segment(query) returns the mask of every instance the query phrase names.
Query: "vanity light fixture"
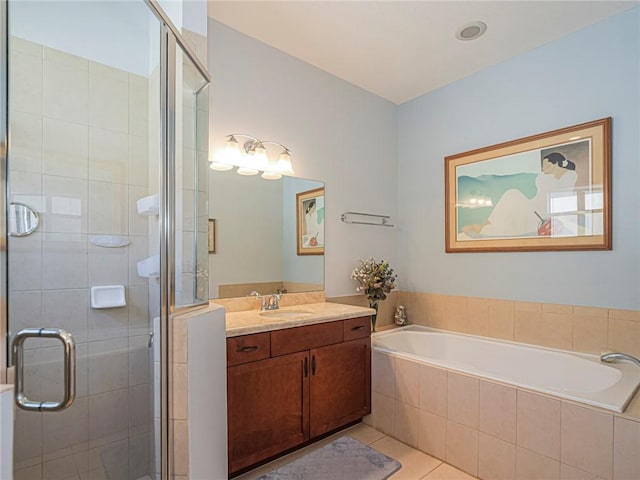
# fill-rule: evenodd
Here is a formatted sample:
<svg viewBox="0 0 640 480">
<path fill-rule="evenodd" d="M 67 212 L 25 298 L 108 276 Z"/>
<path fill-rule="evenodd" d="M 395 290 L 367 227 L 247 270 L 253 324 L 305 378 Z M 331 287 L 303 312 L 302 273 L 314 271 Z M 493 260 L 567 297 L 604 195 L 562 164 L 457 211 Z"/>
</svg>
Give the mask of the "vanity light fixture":
<svg viewBox="0 0 640 480">
<path fill-rule="evenodd" d="M 291 160 L 291 151 L 285 146 L 275 141 L 262 141 L 247 134 L 232 134 L 227 136 L 226 147 L 217 153 L 214 160 L 210 164 L 211 170 L 223 171 L 230 170 L 237 166 L 237 173 L 241 175 L 255 175 L 262 171 L 262 178 L 272 180 L 279 179 L 284 175 L 294 175 Z M 273 161 L 268 155 L 265 145 L 276 145 L 283 149 L 277 161 Z M 243 137 L 249 139 L 241 146 L 236 137 Z"/>
</svg>

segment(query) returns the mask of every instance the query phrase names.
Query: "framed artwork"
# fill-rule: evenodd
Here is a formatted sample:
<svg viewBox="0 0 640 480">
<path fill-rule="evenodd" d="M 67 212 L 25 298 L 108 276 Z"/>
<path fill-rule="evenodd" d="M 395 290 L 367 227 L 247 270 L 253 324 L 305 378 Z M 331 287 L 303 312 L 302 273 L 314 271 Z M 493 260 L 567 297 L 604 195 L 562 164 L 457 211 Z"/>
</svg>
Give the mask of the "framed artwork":
<svg viewBox="0 0 640 480">
<path fill-rule="evenodd" d="M 215 254 L 215 219 L 209 219 L 208 224 L 208 252 L 211 254 Z"/>
<path fill-rule="evenodd" d="M 445 234 L 446 252 L 536 251 L 553 250 L 611 250 L 611 117 L 602 119 L 450 156 L 445 157 Z"/>
<path fill-rule="evenodd" d="M 297 252 L 298 255 L 324 255 L 324 188 L 319 188 L 295 194 L 296 198 Z"/>
</svg>

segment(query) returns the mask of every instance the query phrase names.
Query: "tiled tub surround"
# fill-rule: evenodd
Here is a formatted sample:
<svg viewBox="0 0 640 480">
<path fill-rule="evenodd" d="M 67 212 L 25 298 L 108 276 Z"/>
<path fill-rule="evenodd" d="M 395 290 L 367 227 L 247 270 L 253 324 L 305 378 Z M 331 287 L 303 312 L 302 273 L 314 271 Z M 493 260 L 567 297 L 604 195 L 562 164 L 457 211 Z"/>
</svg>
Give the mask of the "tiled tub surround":
<svg viewBox="0 0 640 480">
<path fill-rule="evenodd" d="M 372 353 L 372 414 L 364 419 L 366 423 L 406 443 L 480 478 L 490 480 L 511 478 L 524 479 L 605 479 L 632 480 L 640 477 L 640 419 L 628 414 L 618 414 L 497 382 L 400 358 L 374 349 Z M 638 410 L 636 398 L 628 409 Z"/>
<path fill-rule="evenodd" d="M 567 305 L 563 305 L 446 295 L 417 292 L 397 292 L 396 303 L 406 305 L 410 323 L 459 332 L 566 350 L 600 355 L 603 350 L 624 352 L 640 358 L 640 311 Z"/>
<path fill-rule="evenodd" d="M 387 299 L 379 303 L 378 314 L 377 316 L 376 329 L 383 329 L 384 327 L 391 326 L 394 324 L 395 307 L 399 304 L 403 304 L 397 300 L 398 291 L 392 291 L 387 295 Z M 368 300 L 366 296 L 362 294 L 358 294 L 356 295 L 352 295 L 336 297 L 328 297 L 327 301 L 331 302 L 364 307 L 368 307 Z"/>
<path fill-rule="evenodd" d="M 380 306 L 377 322 L 378 329 L 393 325 L 395 306 L 405 305 L 410 324 L 417 324 L 452 331 L 566 350 L 600 355 L 604 351 L 620 351 L 640 357 L 640 311 L 634 310 L 551 304 L 417 292 L 393 291 Z M 337 297 L 328 297 L 327 301 L 352 305 L 367 306 L 367 299 L 363 294 Z"/>
<path fill-rule="evenodd" d="M 411 325 L 400 329 L 396 329 L 376 335 L 372 343 L 377 350 L 431 365 L 455 370 L 459 372 L 501 382 L 616 412 L 622 412 L 640 385 L 640 369 L 631 362 L 602 363 L 599 356 L 559 350 L 438 330 L 422 326 Z"/>
<path fill-rule="evenodd" d="M 11 200 L 30 204 L 42 215 L 39 230 L 27 237 L 9 237 L 9 314 L 11 331 L 40 326 L 63 327 L 74 335 L 77 346 L 77 397 L 70 409 L 55 413 L 16 412 L 15 447 L 15 478 L 102 478 L 105 473 L 113 478 L 140 478 L 150 472 L 152 431 L 150 351 L 147 347 L 150 328 L 148 279 L 137 276 L 135 263 L 149 256 L 148 219 L 137 214 L 136 200 L 149 194 L 149 90 L 153 87 L 146 78 L 13 37 L 10 41 L 10 102 L 11 144 L 9 163 L 9 185 Z M 25 345 L 25 380 L 29 398 L 55 400 L 61 395 L 60 363 L 62 356 L 58 342 L 28 341 Z M 89 308 L 90 286 L 116 284 L 126 286 L 127 307 L 99 310 Z M 119 235 L 131 242 L 125 248 L 100 248 L 89 241 L 98 235 Z"/>
</svg>

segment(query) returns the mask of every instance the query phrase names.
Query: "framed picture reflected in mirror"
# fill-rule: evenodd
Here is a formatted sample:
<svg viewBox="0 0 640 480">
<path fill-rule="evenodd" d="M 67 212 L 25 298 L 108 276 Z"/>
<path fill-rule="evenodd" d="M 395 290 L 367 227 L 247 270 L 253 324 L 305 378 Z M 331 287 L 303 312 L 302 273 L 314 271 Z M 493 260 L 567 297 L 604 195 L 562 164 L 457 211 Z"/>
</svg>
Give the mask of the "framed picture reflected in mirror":
<svg viewBox="0 0 640 480">
<path fill-rule="evenodd" d="M 297 216 L 296 215 L 297 235 L 297 255 L 324 255 L 324 188 L 319 188 L 296 194 Z"/>
</svg>

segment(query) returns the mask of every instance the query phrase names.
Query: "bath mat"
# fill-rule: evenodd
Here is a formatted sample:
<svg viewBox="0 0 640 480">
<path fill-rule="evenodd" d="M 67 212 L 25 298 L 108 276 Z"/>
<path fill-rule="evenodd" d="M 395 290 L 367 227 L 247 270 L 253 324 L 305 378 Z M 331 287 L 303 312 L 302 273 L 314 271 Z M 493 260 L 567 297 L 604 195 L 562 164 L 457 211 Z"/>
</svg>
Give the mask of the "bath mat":
<svg viewBox="0 0 640 480">
<path fill-rule="evenodd" d="M 258 480 L 385 480 L 401 467 L 400 463 L 348 436 L 343 436 L 325 446 L 276 469 L 258 478 Z"/>
</svg>

